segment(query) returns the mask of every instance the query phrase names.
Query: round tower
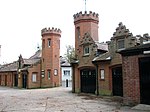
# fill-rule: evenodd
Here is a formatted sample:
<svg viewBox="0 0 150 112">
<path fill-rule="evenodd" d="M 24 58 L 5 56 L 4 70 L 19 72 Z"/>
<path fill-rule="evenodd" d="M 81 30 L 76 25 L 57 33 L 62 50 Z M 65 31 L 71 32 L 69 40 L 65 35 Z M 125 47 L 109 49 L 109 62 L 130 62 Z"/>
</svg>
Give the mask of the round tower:
<svg viewBox="0 0 150 112">
<path fill-rule="evenodd" d="M 50 87 L 59 86 L 60 84 L 60 59 L 59 61 L 60 53 L 60 44 L 61 30 L 56 28 L 45 28 L 41 30 L 42 42 L 42 60 L 41 58 L 42 62 L 42 86 L 45 87 Z"/>
<path fill-rule="evenodd" d="M 75 48 L 79 47 L 78 46 L 78 45 L 80 38 L 81 38 L 85 35 L 84 34 L 88 32 L 90 34 L 94 41 L 99 41 L 98 38 L 98 31 L 99 15 L 96 13 L 91 11 L 90 10 L 88 14 L 85 10 L 85 12 L 83 15 L 82 12 L 75 14 L 74 17 L 75 33 Z"/>
</svg>

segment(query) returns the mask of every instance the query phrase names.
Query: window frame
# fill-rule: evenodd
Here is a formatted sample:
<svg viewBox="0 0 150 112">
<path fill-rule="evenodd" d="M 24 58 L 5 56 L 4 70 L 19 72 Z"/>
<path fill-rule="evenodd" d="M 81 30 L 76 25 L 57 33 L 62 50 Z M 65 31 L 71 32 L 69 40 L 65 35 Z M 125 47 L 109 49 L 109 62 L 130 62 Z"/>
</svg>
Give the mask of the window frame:
<svg viewBox="0 0 150 112">
<path fill-rule="evenodd" d="M 125 49 L 125 39 L 118 39 L 117 42 L 117 48 L 118 50 L 122 50 Z"/>
<path fill-rule="evenodd" d="M 51 39 L 48 39 L 48 47 L 52 46 L 51 45 Z"/>
<path fill-rule="evenodd" d="M 48 81 L 49 80 L 51 79 L 51 70 L 47 70 Z"/>
<path fill-rule="evenodd" d="M 77 29 L 77 37 L 80 38 L 80 27 L 75 28 Z"/>
<path fill-rule="evenodd" d="M 101 80 L 105 80 L 105 70 L 104 69 L 100 69 L 100 78 Z"/>
<path fill-rule="evenodd" d="M 32 73 L 32 82 L 35 83 L 37 82 L 37 73 Z"/>
<path fill-rule="evenodd" d="M 70 76 L 70 70 L 64 70 L 63 73 L 64 71 L 64 76 Z"/>
<path fill-rule="evenodd" d="M 58 70 L 56 69 L 54 69 L 54 75 L 57 76 L 58 74 Z"/>
<path fill-rule="evenodd" d="M 83 49 L 84 56 L 85 56 L 90 54 L 90 50 L 89 45 L 85 45 Z M 88 52 L 87 53 L 87 51 L 88 51 Z"/>
</svg>

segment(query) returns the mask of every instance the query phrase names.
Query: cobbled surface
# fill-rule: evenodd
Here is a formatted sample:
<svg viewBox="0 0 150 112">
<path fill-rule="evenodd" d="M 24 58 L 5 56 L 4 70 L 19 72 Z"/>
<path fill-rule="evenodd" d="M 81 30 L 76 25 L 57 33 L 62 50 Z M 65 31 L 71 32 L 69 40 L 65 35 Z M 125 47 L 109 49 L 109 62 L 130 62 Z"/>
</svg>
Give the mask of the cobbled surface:
<svg viewBox="0 0 150 112">
<path fill-rule="evenodd" d="M 147 111 L 134 110 L 130 108 L 132 107 L 122 106 L 121 105 L 119 101 L 112 101 L 111 99 L 107 99 L 90 95 L 80 94 L 75 94 L 71 92 L 71 88 L 59 87 L 55 88 L 41 89 L 16 89 L 4 87 L 0 87 L 0 112 L 145 112 Z"/>
</svg>

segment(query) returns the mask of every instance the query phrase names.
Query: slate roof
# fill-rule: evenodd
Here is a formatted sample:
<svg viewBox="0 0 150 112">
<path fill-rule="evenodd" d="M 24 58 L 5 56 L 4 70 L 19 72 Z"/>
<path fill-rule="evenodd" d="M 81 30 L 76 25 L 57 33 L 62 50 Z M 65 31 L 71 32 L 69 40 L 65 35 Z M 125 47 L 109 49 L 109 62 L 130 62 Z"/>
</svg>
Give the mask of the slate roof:
<svg viewBox="0 0 150 112">
<path fill-rule="evenodd" d="M 108 52 L 104 53 L 100 55 L 99 56 L 94 58 L 92 61 L 95 62 L 99 62 L 110 61 L 111 59 L 110 54 L 111 53 Z"/>
<path fill-rule="evenodd" d="M 41 58 L 42 54 L 42 50 L 38 50 L 34 55 L 29 58 L 30 59 L 37 59 Z"/>
<path fill-rule="evenodd" d="M 63 64 L 62 62 L 61 67 L 70 67 L 72 65 L 70 63 L 66 62 L 64 63 Z"/>
<path fill-rule="evenodd" d="M 61 67 L 70 67 L 71 65 L 64 57 L 60 57 L 60 61 Z"/>
<path fill-rule="evenodd" d="M 16 60 L 15 62 L 3 65 L 2 66 L 0 69 L 0 72 L 9 71 L 17 71 L 18 66 L 18 62 Z"/>
<path fill-rule="evenodd" d="M 101 50 L 108 51 L 108 44 L 104 43 L 95 42 L 98 47 L 97 49 Z"/>
<path fill-rule="evenodd" d="M 41 50 L 38 51 L 32 56 L 28 59 L 23 59 L 23 63 L 21 64 L 26 65 L 28 66 L 23 67 L 22 70 L 25 70 L 32 65 L 37 63 L 40 62 L 41 52 Z M 17 71 L 18 67 L 18 61 L 14 61 L 13 63 L 6 64 L 1 66 L 0 71 L 1 72 L 15 71 Z"/>
<path fill-rule="evenodd" d="M 27 65 L 31 65 L 36 63 L 40 61 L 40 59 L 24 59 L 24 63 L 23 64 Z"/>
</svg>

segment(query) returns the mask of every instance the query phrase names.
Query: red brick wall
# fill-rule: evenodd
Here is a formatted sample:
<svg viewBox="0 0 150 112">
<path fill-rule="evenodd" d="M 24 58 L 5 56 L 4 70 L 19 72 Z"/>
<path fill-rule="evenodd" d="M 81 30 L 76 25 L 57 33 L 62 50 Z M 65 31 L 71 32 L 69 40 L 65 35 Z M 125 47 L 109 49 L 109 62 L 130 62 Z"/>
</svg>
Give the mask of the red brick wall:
<svg viewBox="0 0 150 112">
<path fill-rule="evenodd" d="M 112 79 L 109 67 L 110 63 L 111 62 L 102 62 L 104 63 L 99 63 L 98 69 L 98 73 L 99 85 L 99 93 L 102 95 L 111 95 L 112 93 Z M 101 73 L 100 72 L 102 68 L 104 70 L 105 78 L 103 79 L 101 79 Z"/>
<path fill-rule="evenodd" d="M 0 74 L 1 78 L 0 85 L 4 86 L 13 87 L 14 85 L 14 73 L 12 72 L 1 72 Z"/>
<path fill-rule="evenodd" d="M 127 104 L 133 104 L 140 103 L 140 88 L 139 75 L 139 71 L 138 56 L 126 56 L 124 57 L 123 58 L 123 91 L 124 103 Z"/>
<path fill-rule="evenodd" d="M 30 68 L 28 70 L 28 74 L 27 79 L 28 77 L 27 84 L 27 88 L 39 88 L 41 85 L 41 74 L 40 70 L 41 72 L 41 67 L 39 66 L 41 66 L 39 62 L 38 64 L 34 65 Z M 33 82 L 32 80 L 32 76 L 34 72 L 36 75 L 36 82 Z"/>
<path fill-rule="evenodd" d="M 84 35 L 84 34 L 88 32 L 88 34 L 89 32 L 94 41 L 99 41 L 98 32 L 98 30 L 99 26 L 98 27 L 99 20 L 98 16 L 96 16 L 94 12 L 90 12 L 89 11 L 90 15 L 84 14 L 84 16 L 80 13 L 79 15 L 77 14 L 74 19 L 75 31 L 75 49 L 77 52 L 79 39 L 78 36 L 78 32 L 77 28 L 79 27 L 80 29 L 80 37 L 81 39 Z"/>
<path fill-rule="evenodd" d="M 61 82 L 60 81 L 61 76 L 60 69 L 60 62 L 59 58 L 60 54 L 60 43 L 61 31 L 56 29 L 57 30 L 51 29 L 47 29 L 49 30 L 44 30 L 44 32 L 42 34 L 42 46 L 44 45 L 43 40 L 45 40 L 45 47 L 42 47 L 42 70 L 46 71 L 45 72 L 45 76 L 46 77 L 42 78 L 42 87 L 51 87 L 60 86 Z M 48 79 L 48 71 L 49 69 L 51 73 L 50 79 Z M 49 48 L 48 43 L 48 39 L 52 40 L 51 41 L 51 44 Z M 57 75 L 54 75 L 54 70 L 56 69 L 57 71 Z"/>
<path fill-rule="evenodd" d="M 77 67 L 76 65 L 75 70 L 75 92 L 81 92 L 80 81 L 80 71 Z"/>
</svg>

